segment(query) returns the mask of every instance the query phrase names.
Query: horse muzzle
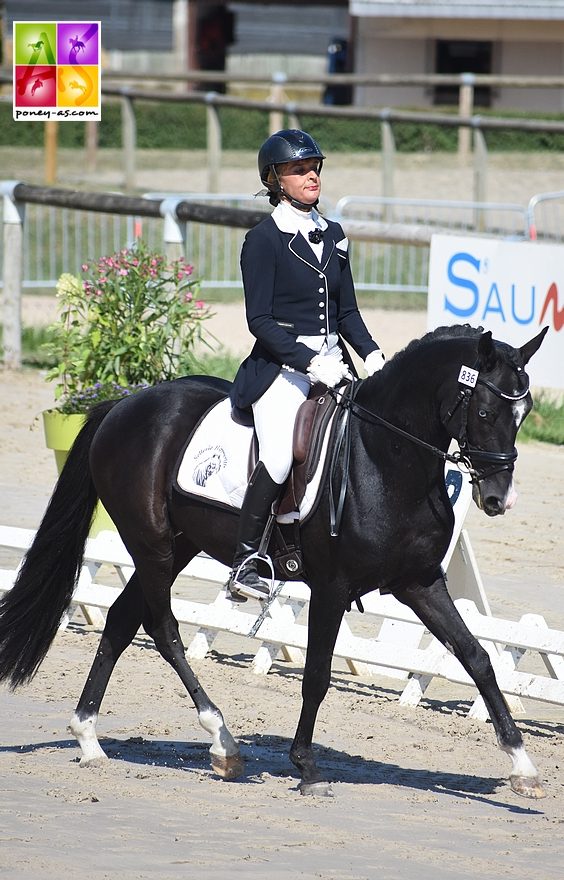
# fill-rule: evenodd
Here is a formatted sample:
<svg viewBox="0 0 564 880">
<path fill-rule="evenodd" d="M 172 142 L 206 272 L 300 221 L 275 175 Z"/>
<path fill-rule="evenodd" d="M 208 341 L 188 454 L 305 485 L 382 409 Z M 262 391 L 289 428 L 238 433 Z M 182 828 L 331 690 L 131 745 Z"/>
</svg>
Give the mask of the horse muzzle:
<svg viewBox="0 0 564 880">
<path fill-rule="evenodd" d="M 512 479 L 506 491 L 500 493 L 496 486 L 489 485 L 491 481 L 478 481 L 474 482 L 472 490 L 473 494 L 473 499 L 479 509 L 483 510 L 485 514 L 491 517 L 502 515 L 513 507 L 517 500 L 518 495 L 514 487 Z"/>
</svg>

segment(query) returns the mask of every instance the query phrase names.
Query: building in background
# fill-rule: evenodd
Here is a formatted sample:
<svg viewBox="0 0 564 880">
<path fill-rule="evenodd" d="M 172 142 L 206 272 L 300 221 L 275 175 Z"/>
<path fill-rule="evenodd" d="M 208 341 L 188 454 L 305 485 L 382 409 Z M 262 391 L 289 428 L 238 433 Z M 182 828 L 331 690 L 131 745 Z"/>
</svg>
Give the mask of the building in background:
<svg viewBox="0 0 564 880">
<path fill-rule="evenodd" d="M 503 75 L 558 77 L 564 76 L 564 0 L 447 0 L 399 2 L 391 0 L 350 0 L 355 46 L 355 72 L 365 74 L 392 74 L 455 73 L 468 72 Z M 564 89 L 481 88 L 476 92 L 476 104 L 496 108 L 564 112 Z M 367 86 L 356 89 L 356 102 L 362 104 L 421 107 L 458 102 L 456 89 L 446 87 L 389 87 L 385 91 Z"/>
<path fill-rule="evenodd" d="M 225 70 L 236 75 L 250 72 L 269 78 L 278 70 L 291 76 L 314 76 L 335 70 L 365 74 L 424 74 L 465 72 L 554 77 L 564 76 L 564 0 L 398 0 L 316 0 L 283 2 L 211 0 L 101 0 L 76 5 L 75 0 L 0 0 L 5 37 L 8 42 L 13 20 L 40 20 L 46 16 L 59 21 L 85 17 L 87 9 L 102 22 L 102 42 L 105 68 L 136 73 L 181 73 L 189 69 Z M 350 99 L 361 106 L 424 107 L 456 103 L 459 95 L 454 86 L 359 86 L 347 92 L 311 88 L 291 97 L 318 98 L 334 104 Z M 550 112 L 564 111 L 563 88 L 521 89 L 483 86 L 476 90 L 476 106 Z M 10 64 L 9 51 L 4 51 L 4 64 Z"/>
</svg>

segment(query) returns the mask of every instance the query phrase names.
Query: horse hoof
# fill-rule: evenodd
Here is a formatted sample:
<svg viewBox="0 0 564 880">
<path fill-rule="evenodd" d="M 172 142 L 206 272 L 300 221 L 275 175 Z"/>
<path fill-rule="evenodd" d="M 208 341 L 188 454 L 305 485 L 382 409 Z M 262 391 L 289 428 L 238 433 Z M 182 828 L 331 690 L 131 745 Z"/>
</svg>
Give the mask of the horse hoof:
<svg viewBox="0 0 564 880">
<path fill-rule="evenodd" d="M 243 774 L 244 770 L 244 761 L 239 754 L 235 754 L 227 756 L 223 756 L 212 754 L 211 759 L 211 765 L 213 770 L 217 775 L 226 780 L 232 780 L 237 778 Z"/>
<path fill-rule="evenodd" d="M 300 783 L 298 787 L 300 794 L 305 796 L 324 797 L 333 798 L 334 794 L 331 784 L 325 781 L 317 781 L 319 782 L 307 783 Z"/>
<path fill-rule="evenodd" d="M 82 757 L 79 762 L 79 767 L 82 769 L 94 769 L 102 766 L 109 760 L 107 755 L 103 754 L 90 758 Z"/>
<path fill-rule="evenodd" d="M 511 776 L 510 781 L 511 787 L 514 792 L 524 797 L 535 799 L 540 799 L 546 797 L 546 792 L 538 777 Z"/>
</svg>

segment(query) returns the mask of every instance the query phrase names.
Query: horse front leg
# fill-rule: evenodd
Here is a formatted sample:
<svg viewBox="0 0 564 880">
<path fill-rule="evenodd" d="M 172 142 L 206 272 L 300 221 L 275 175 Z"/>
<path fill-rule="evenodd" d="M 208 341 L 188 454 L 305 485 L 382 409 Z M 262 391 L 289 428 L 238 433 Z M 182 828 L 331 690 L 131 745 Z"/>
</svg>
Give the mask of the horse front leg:
<svg viewBox="0 0 564 880">
<path fill-rule="evenodd" d="M 329 592 L 329 587 L 325 586 L 325 591 L 312 589 L 308 617 L 308 642 L 302 684 L 302 707 L 296 733 L 290 751 L 290 759 L 300 772 L 301 780 L 298 787 L 301 795 L 310 795 L 332 797 L 333 793 L 330 783 L 318 769 L 312 746 L 313 732 L 319 708 L 326 695 L 330 682 L 332 656 L 346 604 L 346 598 Z"/>
<path fill-rule="evenodd" d="M 456 608 L 447 590 L 444 577 L 440 577 L 429 587 L 414 586 L 396 594 L 396 598 L 412 609 L 432 634 L 457 658 L 473 680 L 486 705 L 495 730 L 500 749 L 508 754 L 512 762 L 510 777 L 511 788 L 518 794 L 530 798 L 543 798 L 546 793 L 539 779 L 538 771 L 526 752 L 521 734 L 517 728 L 498 685 L 489 655 L 469 630 Z"/>
</svg>

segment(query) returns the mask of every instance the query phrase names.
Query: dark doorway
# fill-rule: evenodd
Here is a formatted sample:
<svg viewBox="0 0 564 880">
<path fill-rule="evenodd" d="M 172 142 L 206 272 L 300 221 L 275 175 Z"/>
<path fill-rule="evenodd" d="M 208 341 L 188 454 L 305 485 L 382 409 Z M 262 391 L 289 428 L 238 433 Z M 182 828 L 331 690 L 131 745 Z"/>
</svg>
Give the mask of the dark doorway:
<svg viewBox="0 0 564 880">
<path fill-rule="evenodd" d="M 492 74 L 492 43 L 483 41 L 449 40 L 437 40 L 436 45 L 435 72 L 443 74 L 456 74 L 469 72 L 479 74 Z M 457 86 L 439 85 L 434 88 L 434 105 L 457 105 L 459 100 L 459 90 Z M 481 107 L 491 107 L 491 88 L 487 86 L 475 87 L 474 104 Z"/>
</svg>

